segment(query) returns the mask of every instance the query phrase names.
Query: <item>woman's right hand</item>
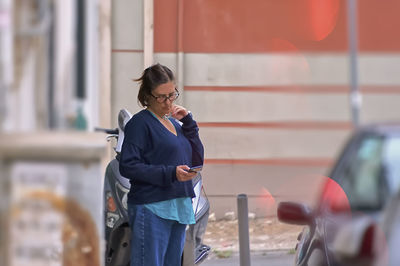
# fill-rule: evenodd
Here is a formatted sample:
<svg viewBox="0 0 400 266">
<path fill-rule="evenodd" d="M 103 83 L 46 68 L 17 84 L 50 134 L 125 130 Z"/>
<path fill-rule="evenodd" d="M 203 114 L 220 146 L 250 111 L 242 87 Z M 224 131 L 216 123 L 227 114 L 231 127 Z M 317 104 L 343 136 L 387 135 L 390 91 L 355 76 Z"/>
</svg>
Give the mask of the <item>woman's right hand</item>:
<svg viewBox="0 0 400 266">
<path fill-rule="evenodd" d="M 186 171 L 190 169 L 187 165 L 180 165 L 176 167 L 176 176 L 178 181 L 182 182 L 191 180 L 195 177 L 197 173 L 191 172 Z"/>
</svg>

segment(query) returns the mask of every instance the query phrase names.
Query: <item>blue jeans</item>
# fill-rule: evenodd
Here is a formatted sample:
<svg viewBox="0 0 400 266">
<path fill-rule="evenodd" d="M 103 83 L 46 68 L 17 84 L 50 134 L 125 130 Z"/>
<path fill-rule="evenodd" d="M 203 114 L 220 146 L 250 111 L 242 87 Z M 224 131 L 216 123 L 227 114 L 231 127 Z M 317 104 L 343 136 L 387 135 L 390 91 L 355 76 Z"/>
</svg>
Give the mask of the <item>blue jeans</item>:
<svg viewBox="0 0 400 266">
<path fill-rule="evenodd" d="M 177 266 L 181 265 L 181 260 L 185 239 L 185 233 L 186 225 L 178 223 L 177 221 L 165 219 L 159 217 L 142 205 L 128 205 L 128 211 L 131 229 L 132 229 L 131 250 L 131 266 Z"/>
</svg>

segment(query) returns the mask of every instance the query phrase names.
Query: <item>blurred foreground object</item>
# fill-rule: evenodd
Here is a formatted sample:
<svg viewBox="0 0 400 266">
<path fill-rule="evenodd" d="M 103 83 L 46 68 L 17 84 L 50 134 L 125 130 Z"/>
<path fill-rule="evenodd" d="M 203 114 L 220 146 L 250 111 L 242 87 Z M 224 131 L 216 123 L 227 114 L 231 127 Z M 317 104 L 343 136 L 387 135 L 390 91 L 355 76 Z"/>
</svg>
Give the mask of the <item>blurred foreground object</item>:
<svg viewBox="0 0 400 266">
<path fill-rule="evenodd" d="M 101 20 L 99 13 L 104 11 L 100 4 L 104 1 L 92 0 L 85 1 L 17 0 L 0 0 L 0 131 L 7 132 L 23 132 L 54 129 L 67 129 L 90 130 L 94 124 L 104 123 L 100 117 L 100 105 L 106 102 L 101 95 L 103 84 L 98 83 L 102 74 L 107 74 L 101 69 L 103 63 L 100 59 L 108 56 L 100 54 L 99 46 L 107 43 L 101 43 L 100 36 L 107 25 L 98 26 Z M 104 86 L 109 86 L 106 81 Z"/>
<path fill-rule="evenodd" d="M 3 232 L 9 232 L 0 235 L 0 264 L 9 266 L 70 265 L 90 265 L 97 266 L 101 264 L 101 246 L 102 226 L 101 205 L 102 199 L 101 158 L 105 153 L 105 145 L 102 136 L 94 133 L 48 133 L 0 135 L 0 170 L 1 174 L 0 183 L 1 196 L 0 215 L 0 222 Z"/>
</svg>

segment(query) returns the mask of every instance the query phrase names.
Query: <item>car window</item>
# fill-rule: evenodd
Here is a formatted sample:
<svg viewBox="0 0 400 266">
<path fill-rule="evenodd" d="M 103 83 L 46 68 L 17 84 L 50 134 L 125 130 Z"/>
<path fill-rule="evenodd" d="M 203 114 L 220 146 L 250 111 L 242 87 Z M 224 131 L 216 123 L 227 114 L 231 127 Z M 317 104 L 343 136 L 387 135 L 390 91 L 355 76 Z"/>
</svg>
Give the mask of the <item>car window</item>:
<svg viewBox="0 0 400 266">
<path fill-rule="evenodd" d="M 355 153 L 355 156 L 349 161 L 343 174 L 339 181 L 349 200 L 352 210 L 379 209 L 382 205 L 382 199 L 384 191 L 387 190 L 387 186 L 386 181 L 382 178 L 383 168 L 383 158 L 384 138 L 378 137 L 369 137 L 363 139 Z"/>
<path fill-rule="evenodd" d="M 395 192 L 399 189 L 400 185 L 400 137 L 395 136 L 388 138 L 385 142 L 385 147 L 383 155 L 383 160 L 385 173 L 387 177 L 389 185 L 391 192 Z"/>
<path fill-rule="evenodd" d="M 377 136 L 370 136 L 363 138 L 346 164 L 343 171 L 339 174 L 338 182 L 347 195 L 352 210 L 380 210 L 386 202 L 389 196 L 399 189 L 400 185 L 400 136 L 385 137 Z"/>
</svg>

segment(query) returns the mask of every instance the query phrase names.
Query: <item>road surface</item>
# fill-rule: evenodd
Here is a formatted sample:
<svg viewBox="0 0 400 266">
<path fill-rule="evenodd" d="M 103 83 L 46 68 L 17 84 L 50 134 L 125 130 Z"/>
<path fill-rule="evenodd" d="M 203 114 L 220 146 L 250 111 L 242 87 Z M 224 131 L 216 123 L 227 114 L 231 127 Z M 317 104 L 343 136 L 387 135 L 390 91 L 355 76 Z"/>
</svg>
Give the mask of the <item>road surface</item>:
<svg viewBox="0 0 400 266">
<path fill-rule="evenodd" d="M 268 253 L 252 254 L 251 257 L 251 266 L 292 266 L 294 263 L 294 254 L 288 254 L 288 252 L 266 252 Z M 201 266 L 240 266 L 239 254 L 234 254 L 228 258 L 218 258 L 214 255 L 204 261 Z"/>
</svg>

